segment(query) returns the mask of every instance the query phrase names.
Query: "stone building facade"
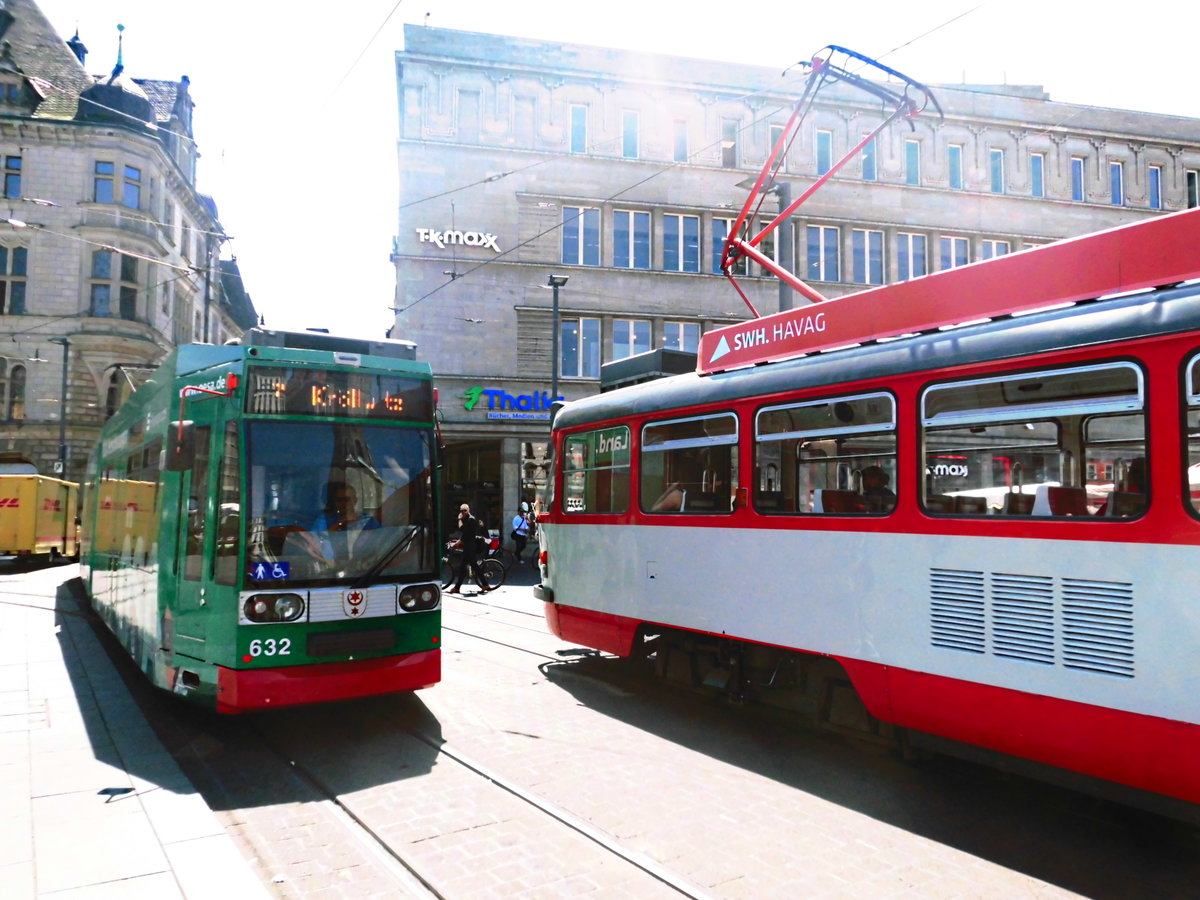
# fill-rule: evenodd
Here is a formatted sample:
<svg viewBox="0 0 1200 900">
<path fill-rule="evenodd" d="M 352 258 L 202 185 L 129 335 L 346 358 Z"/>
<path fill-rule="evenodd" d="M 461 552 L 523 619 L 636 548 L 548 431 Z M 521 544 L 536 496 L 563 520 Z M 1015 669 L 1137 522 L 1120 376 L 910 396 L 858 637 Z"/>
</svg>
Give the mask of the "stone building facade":
<svg viewBox="0 0 1200 900">
<path fill-rule="evenodd" d="M 559 291 L 558 394 L 569 400 L 597 391 L 602 363 L 660 347 L 694 351 L 699 333 L 749 316 L 747 308 L 718 270 L 721 242 L 802 90 L 805 72 L 654 55 L 409 25 L 397 58 L 400 185 L 394 336 L 414 340 L 438 376 L 443 433 L 448 445 L 448 503 L 474 502 L 500 531 L 520 500 L 536 500 L 544 489 L 544 452 L 553 361 L 553 276 L 568 278 Z M 940 108 L 884 131 L 791 217 L 791 237 L 780 236 L 763 247 L 827 298 L 1198 205 L 1200 195 L 1200 120 L 1055 102 L 1038 86 L 934 86 Z M 797 196 L 889 113 L 868 93 L 841 84 L 821 96 L 797 134 L 764 215 Z M 762 313 L 810 302 L 750 265 L 740 283 Z"/>
<path fill-rule="evenodd" d="M 192 105 L 186 76 L 177 82 L 133 79 L 124 71 L 119 45 L 113 74 L 95 78 L 85 72 L 86 49 L 78 35 L 64 42 L 32 0 L 6 0 L 0 18 L 0 157 L 4 177 L 0 199 L 0 408 L 0 472 L 30 469 L 78 481 L 84 475 L 86 458 L 106 417 L 175 344 L 197 340 L 220 342 L 254 324 L 256 318 L 233 261 L 219 259 L 224 236 L 213 200 L 196 190 L 195 171 L 198 154 L 192 131 Z"/>
</svg>

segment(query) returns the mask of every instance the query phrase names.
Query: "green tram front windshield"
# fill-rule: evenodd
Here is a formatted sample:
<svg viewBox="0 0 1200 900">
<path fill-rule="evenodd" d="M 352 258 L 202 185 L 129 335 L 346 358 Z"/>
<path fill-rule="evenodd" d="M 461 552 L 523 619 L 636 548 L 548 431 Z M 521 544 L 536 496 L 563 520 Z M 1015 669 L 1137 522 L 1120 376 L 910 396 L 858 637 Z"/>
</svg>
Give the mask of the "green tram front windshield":
<svg viewBox="0 0 1200 900">
<path fill-rule="evenodd" d="M 352 583 L 369 574 L 372 580 L 403 580 L 437 571 L 440 562 L 433 523 L 433 432 L 427 429 L 322 421 L 247 421 L 246 462 L 249 517 L 246 529 L 247 553 L 243 573 L 249 588 L 302 583 Z M 229 504 L 222 503 L 222 515 L 229 513 Z"/>
</svg>

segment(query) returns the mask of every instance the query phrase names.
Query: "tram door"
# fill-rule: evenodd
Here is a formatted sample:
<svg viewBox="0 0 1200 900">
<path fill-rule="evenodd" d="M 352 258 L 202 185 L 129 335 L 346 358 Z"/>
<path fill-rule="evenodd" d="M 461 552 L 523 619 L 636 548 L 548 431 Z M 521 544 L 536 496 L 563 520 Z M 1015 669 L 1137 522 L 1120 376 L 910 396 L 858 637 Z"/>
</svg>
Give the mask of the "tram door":
<svg viewBox="0 0 1200 900">
<path fill-rule="evenodd" d="M 212 404 L 197 403 L 187 411 L 195 421 L 193 433 L 194 452 L 190 468 L 183 471 L 176 503 L 176 522 L 174 570 L 175 600 L 173 607 L 173 648 L 175 652 L 201 659 L 206 658 L 208 609 L 211 586 L 208 560 L 212 560 L 214 475 L 212 444 L 214 430 L 210 422 L 201 422 L 201 418 L 211 418 Z"/>
</svg>

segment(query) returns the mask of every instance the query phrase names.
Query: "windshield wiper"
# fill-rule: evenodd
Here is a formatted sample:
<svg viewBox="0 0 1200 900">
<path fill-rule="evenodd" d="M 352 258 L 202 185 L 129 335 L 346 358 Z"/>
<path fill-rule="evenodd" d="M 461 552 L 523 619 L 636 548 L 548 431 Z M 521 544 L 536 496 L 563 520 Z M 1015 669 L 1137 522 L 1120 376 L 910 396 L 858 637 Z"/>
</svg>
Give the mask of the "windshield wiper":
<svg viewBox="0 0 1200 900">
<path fill-rule="evenodd" d="M 423 521 L 414 524 L 408 534 L 396 542 L 362 575 L 353 582 L 352 587 L 357 588 L 363 587 L 372 580 L 399 554 L 410 547 L 417 535 L 425 532 L 427 526 Z"/>
</svg>

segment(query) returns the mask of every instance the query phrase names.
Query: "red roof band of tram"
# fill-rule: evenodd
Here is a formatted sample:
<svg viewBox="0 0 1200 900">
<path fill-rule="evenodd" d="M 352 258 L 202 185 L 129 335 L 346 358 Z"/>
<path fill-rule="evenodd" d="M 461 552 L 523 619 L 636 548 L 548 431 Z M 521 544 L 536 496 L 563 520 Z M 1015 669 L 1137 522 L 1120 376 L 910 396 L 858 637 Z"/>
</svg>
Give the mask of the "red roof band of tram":
<svg viewBox="0 0 1200 900">
<path fill-rule="evenodd" d="M 914 279 L 808 305 L 707 332 L 701 338 L 696 371 L 706 374 L 894 336 L 947 327 L 1068 303 L 1200 278 L 1200 208 L 1091 234 Z"/>
</svg>

